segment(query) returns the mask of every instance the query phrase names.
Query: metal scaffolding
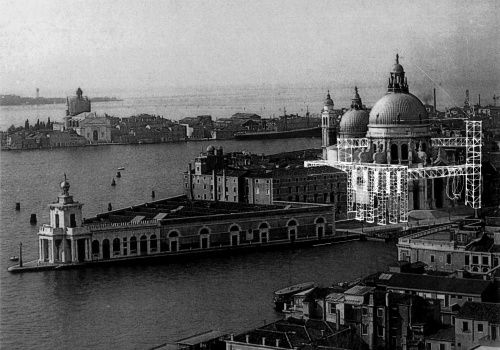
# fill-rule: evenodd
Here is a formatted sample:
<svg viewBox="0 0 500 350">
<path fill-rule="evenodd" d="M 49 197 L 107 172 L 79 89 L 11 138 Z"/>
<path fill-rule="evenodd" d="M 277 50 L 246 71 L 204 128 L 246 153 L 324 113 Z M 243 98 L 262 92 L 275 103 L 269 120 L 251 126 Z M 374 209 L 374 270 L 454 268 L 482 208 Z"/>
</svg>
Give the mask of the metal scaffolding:
<svg viewBox="0 0 500 350">
<path fill-rule="evenodd" d="M 330 165 L 347 172 L 347 200 L 348 216 L 354 216 L 358 220 L 365 220 L 373 224 L 376 216 L 378 225 L 394 224 L 408 221 L 408 180 L 443 178 L 461 176 L 465 176 L 465 203 L 476 209 L 481 208 L 481 135 L 482 125 L 481 121 L 466 121 L 466 137 L 450 138 L 431 138 L 432 144 L 437 147 L 466 147 L 466 163 L 461 165 L 420 167 L 411 168 L 406 165 L 377 164 L 354 162 L 354 154 L 357 149 L 368 148 L 370 144 L 368 138 L 352 139 L 340 139 L 337 145 L 338 157 L 333 161 L 320 161 L 306 162 L 305 166 Z"/>
</svg>

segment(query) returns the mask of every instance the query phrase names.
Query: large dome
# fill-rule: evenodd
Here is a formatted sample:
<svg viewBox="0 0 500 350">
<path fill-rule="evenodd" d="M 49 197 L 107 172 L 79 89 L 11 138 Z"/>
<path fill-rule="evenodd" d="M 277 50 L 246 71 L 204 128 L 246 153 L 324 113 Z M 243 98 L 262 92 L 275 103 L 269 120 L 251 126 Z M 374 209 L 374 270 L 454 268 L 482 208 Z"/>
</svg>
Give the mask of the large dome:
<svg viewBox="0 0 500 350">
<path fill-rule="evenodd" d="M 360 109 L 350 109 L 341 117 L 340 126 L 340 133 L 344 134 L 349 133 L 366 133 L 368 129 L 369 115 L 367 111 Z"/>
<path fill-rule="evenodd" d="M 413 125 L 418 124 L 425 124 L 429 122 L 427 112 L 421 101 L 413 95 L 409 93 L 388 93 L 376 102 L 369 115 L 369 125 L 392 125 L 409 124 Z"/>
</svg>

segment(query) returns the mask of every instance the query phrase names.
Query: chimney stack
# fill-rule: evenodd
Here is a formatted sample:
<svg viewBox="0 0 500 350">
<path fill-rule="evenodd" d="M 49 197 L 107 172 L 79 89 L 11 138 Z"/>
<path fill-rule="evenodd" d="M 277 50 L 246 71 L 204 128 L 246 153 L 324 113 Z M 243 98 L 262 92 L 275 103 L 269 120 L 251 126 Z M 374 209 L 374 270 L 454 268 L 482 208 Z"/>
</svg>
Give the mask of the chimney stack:
<svg viewBox="0 0 500 350">
<path fill-rule="evenodd" d="M 280 340 L 278 339 L 276 339 L 276 347 L 279 347 Z"/>
<path fill-rule="evenodd" d="M 265 342 L 266 338 L 264 337 L 262 337 L 262 345 L 266 345 Z"/>
<path fill-rule="evenodd" d="M 434 113 L 437 113 L 437 109 L 436 94 L 436 90 L 434 87 L 433 91 L 434 101 Z"/>
<path fill-rule="evenodd" d="M 250 335 L 248 333 L 246 336 L 246 343 L 250 343 L 249 342 Z"/>
</svg>

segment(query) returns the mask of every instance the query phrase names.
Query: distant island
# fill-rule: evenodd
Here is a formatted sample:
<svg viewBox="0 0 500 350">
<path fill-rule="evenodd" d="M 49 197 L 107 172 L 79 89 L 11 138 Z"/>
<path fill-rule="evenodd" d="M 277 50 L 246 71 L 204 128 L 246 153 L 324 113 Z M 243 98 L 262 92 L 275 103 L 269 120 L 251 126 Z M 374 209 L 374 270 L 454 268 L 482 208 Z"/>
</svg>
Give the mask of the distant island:
<svg viewBox="0 0 500 350">
<path fill-rule="evenodd" d="M 62 104 L 66 103 L 66 98 L 47 98 L 41 97 L 35 98 L 27 97 L 23 97 L 16 95 L 0 95 L 0 106 L 7 106 L 30 105 L 58 104 Z M 91 99 L 88 99 L 92 102 L 100 102 L 123 101 L 114 97 L 95 97 Z"/>
</svg>

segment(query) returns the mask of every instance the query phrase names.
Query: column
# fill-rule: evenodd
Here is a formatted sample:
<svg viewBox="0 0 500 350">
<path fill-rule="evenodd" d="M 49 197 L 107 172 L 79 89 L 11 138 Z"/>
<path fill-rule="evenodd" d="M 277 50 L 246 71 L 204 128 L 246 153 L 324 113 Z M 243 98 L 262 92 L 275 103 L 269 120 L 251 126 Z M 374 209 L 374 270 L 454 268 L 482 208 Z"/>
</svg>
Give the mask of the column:
<svg viewBox="0 0 500 350">
<path fill-rule="evenodd" d="M 54 239 L 52 237 L 50 244 L 49 257 L 49 261 L 52 263 L 56 262 L 55 261 L 55 243 Z"/>
</svg>

